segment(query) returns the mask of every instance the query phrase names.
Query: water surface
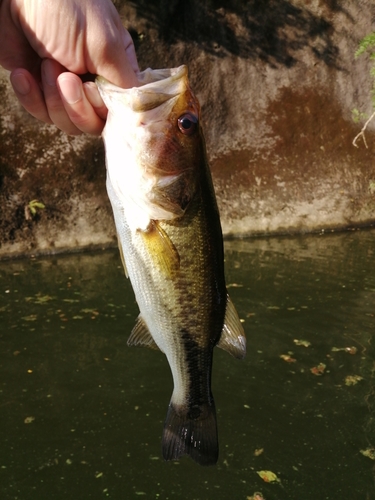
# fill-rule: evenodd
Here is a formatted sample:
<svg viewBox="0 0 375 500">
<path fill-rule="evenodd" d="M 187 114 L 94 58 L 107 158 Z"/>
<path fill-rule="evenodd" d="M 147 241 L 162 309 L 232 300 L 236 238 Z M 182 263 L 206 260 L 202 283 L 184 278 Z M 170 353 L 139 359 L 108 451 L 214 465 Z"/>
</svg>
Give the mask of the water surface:
<svg viewBox="0 0 375 500">
<path fill-rule="evenodd" d="M 159 352 L 127 347 L 126 342 L 138 313 L 130 283 L 125 279 L 117 251 L 4 262 L 0 262 L 0 499 L 130 499 L 135 498 L 197 500 L 252 499 L 257 492 L 259 500 L 371 500 L 375 499 L 374 341 L 375 323 L 375 232 L 364 232 L 226 242 L 226 269 L 228 289 L 244 323 L 248 341 L 247 359 L 240 363 L 218 348 L 215 352 L 213 382 L 219 425 L 220 457 L 216 467 L 202 468 L 187 458 L 168 464 L 161 459 L 161 430 L 172 390 L 171 376 L 165 357 Z M 270 471 L 278 478 L 267 484 L 258 473 Z"/>
</svg>

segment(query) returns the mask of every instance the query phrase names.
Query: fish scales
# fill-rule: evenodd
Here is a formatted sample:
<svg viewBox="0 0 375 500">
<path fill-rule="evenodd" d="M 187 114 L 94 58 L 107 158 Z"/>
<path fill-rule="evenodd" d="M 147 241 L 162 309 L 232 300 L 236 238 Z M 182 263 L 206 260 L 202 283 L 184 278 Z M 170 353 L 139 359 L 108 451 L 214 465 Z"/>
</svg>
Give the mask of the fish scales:
<svg viewBox="0 0 375 500">
<path fill-rule="evenodd" d="M 170 70 L 146 70 L 140 77 L 142 87 L 128 91 L 116 88 L 99 78 L 98 87 L 109 110 L 109 115 L 103 136 L 106 147 L 107 175 L 107 190 L 112 205 L 124 267 L 131 281 L 140 310 L 138 321 L 129 338 L 128 344 L 158 348 L 166 355 L 173 376 L 174 388 L 163 429 L 162 444 L 163 455 L 166 460 L 177 459 L 186 454 L 202 465 L 214 465 L 218 458 L 218 443 L 215 404 L 211 391 L 211 378 L 213 349 L 217 344 L 239 359 L 245 355 L 246 345 L 242 326 L 227 293 L 225 284 L 223 243 L 219 215 L 206 156 L 203 134 L 199 121 L 199 105 L 188 84 L 186 66 Z M 119 128 L 124 119 L 130 121 L 130 125 Z"/>
</svg>

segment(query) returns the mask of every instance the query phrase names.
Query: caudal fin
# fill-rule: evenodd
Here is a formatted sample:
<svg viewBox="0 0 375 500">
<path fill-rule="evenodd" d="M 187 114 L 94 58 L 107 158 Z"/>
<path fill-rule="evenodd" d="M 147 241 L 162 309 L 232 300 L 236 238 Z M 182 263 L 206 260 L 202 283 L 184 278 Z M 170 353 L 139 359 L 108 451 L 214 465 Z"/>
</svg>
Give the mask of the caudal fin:
<svg viewBox="0 0 375 500">
<path fill-rule="evenodd" d="M 165 460 L 176 460 L 184 455 L 188 455 L 199 464 L 204 466 L 215 465 L 218 459 L 218 441 L 216 415 L 214 403 L 212 401 L 212 405 L 205 405 L 200 414 L 204 418 L 190 419 L 187 413 L 182 411 L 177 413 L 171 402 L 169 406 L 162 436 L 162 452 Z"/>
</svg>

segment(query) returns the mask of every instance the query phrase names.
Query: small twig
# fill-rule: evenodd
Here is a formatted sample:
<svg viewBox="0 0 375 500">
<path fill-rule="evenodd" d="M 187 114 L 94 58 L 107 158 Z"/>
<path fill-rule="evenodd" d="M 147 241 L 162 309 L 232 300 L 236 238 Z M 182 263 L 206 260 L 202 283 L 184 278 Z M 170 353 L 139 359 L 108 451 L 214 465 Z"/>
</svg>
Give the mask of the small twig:
<svg viewBox="0 0 375 500">
<path fill-rule="evenodd" d="M 352 142 L 354 146 L 358 148 L 359 147 L 356 143 L 359 138 L 360 137 L 362 136 L 365 146 L 368 150 L 368 147 L 364 133 L 368 125 L 375 115 L 375 110 L 373 113 L 368 120 L 367 120 L 359 134 L 354 138 L 353 142 Z"/>
</svg>

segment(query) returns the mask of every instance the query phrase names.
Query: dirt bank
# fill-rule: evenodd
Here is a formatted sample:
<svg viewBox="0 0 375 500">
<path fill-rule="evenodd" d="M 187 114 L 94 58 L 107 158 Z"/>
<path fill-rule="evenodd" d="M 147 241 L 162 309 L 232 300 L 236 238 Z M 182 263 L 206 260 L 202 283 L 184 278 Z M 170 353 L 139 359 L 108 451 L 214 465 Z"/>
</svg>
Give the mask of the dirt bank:
<svg viewBox="0 0 375 500">
<path fill-rule="evenodd" d="M 201 102 L 207 146 L 225 235 L 249 235 L 312 231 L 370 224 L 375 221 L 375 192 L 374 133 L 370 130 L 367 136 L 370 149 L 353 147 L 352 140 L 361 127 L 352 121 L 352 109 L 357 108 L 366 114 L 371 112 L 369 61 L 365 58 L 355 61 L 354 53 L 360 39 L 371 31 L 371 21 L 375 16 L 375 5 L 369 0 L 355 2 L 278 0 L 241 2 L 193 1 L 189 3 L 161 0 L 150 3 L 145 0 L 132 2 L 116 1 L 116 5 L 135 42 L 141 67 L 169 67 L 188 64 L 192 85 Z M 105 191 L 105 166 L 101 140 L 87 137 L 70 138 L 49 126 L 39 124 L 20 109 L 9 88 L 7 74 L 2 71 L 0 81 L 0 257 L 23 252 L 47 252 L 114 244 L 115 235 L 110 208 Z M 33 200 L 39 200 L 46 207 L 31 210 Z"/>
</svg>

